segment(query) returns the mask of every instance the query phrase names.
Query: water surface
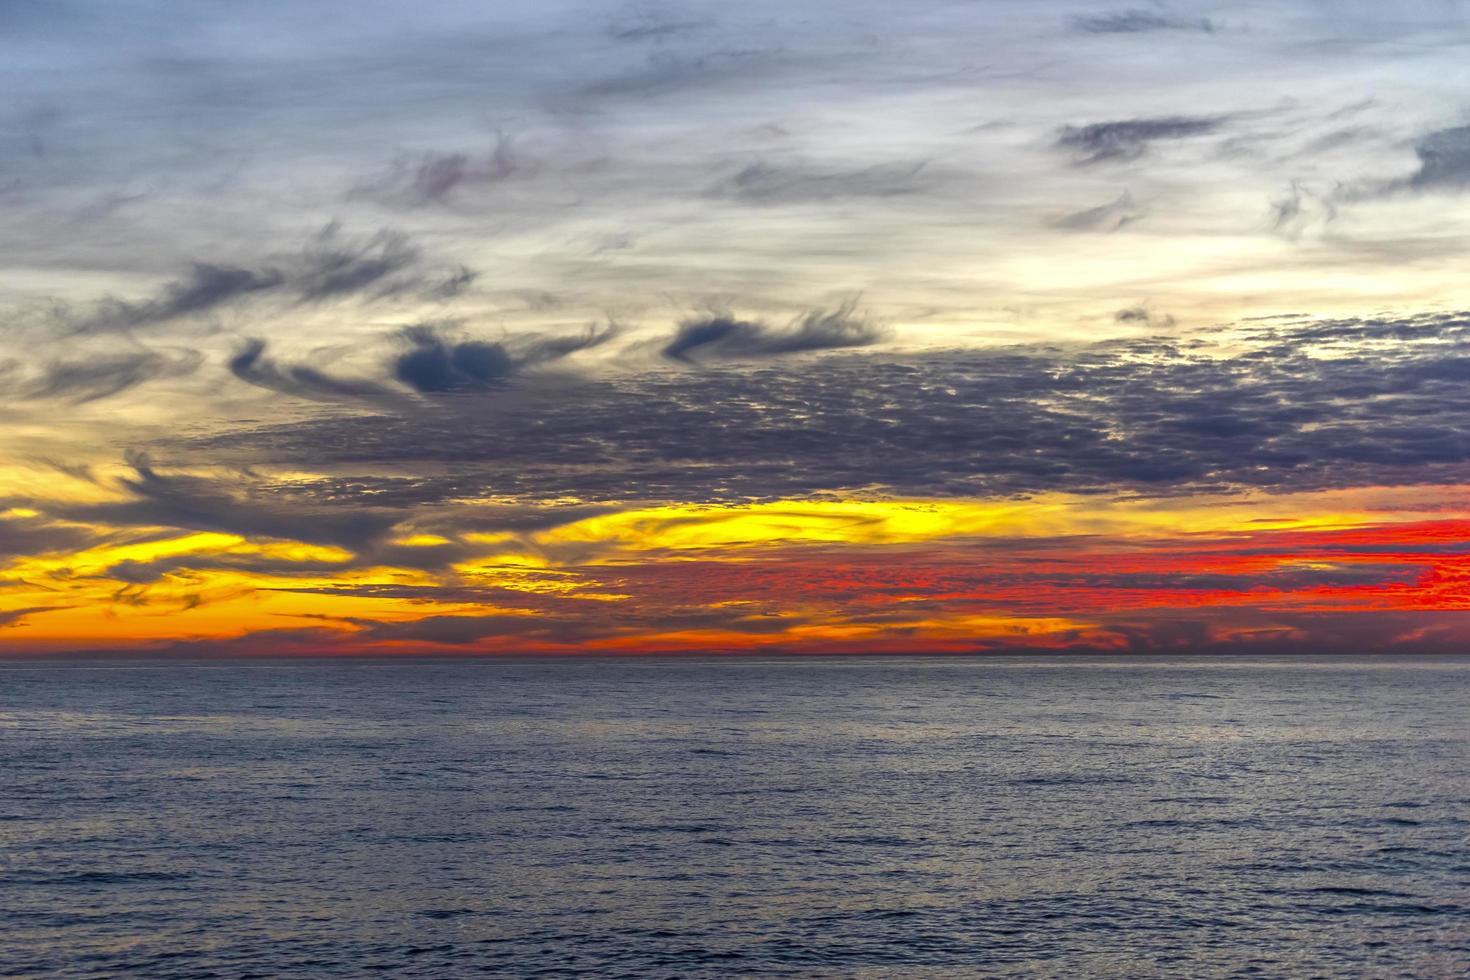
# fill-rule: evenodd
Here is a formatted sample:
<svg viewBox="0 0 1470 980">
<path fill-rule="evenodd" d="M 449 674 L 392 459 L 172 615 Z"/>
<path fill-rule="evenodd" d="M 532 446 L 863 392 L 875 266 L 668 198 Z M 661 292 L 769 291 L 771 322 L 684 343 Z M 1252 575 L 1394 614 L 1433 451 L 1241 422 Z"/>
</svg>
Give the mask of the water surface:
<svg viewBox="0 0 1470 980">
<path fill-rule="evenodd" d="M 679 976 L 1460 976 L 1470 964 L 1470 776 L 1470 659 L 1074 659 L 1028 657 L 243 663 L 3 664 L 0 675 L 0 975 L 89 977 L 570 975 Z"/>
</svg>

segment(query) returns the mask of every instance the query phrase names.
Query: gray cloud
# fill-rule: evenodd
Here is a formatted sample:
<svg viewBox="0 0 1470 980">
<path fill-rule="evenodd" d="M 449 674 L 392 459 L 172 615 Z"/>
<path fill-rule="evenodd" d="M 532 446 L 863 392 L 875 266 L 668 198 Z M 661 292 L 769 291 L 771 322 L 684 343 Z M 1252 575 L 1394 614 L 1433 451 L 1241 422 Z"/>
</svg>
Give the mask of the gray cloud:
<svg viewBox="0 0 1470 980">
<path fill-rule="evenodd" d="M 1161 31 L 1193 31 L 1213 34 L 1218 27 L 1210 18 L 1183 18 L 1171 16 L 1160 11 L 1144 9 L 1129 9 L 1120 11 L 1097 14 L 1074 16 L 1071 22 L 1075 30 L 1089 34 L 1123 34 L 1146 33 Z"/>
<path fill-rule="evenodd" d="M 264 355 L 268 344 L 261 339 L 247 339 L 229 360 L 228 369 L 239 379 L 255 386 L 306 399 L 325 401 L 363 401 L 372 403 L 391 404 L 404 401 L 401 394 L 381 384 L 365 379 L 337 378 L 309 365 L 281 365 Z"/>
<path fill-rule="evenodd" d="M 372 549 L 380 544 L 402 515 L 374 507 L 337 508 L 315 504 L 288 503 L 264 495 L 246 481 L 227 481 L 158 472 L 146 456 L 135 454 L 129 458 L 135 474 L 119 482 L 131 499 L 95 504 L 53 505 L 41 500 L 33 504 L 60 519 L 137 527 L 172 527 L 336 546 L 356 552 Z"/>
<path fill-rule="evenodd" d="M 723 48 L 694 53 L 654 50 L 637 66 L 617 72 L 583 86 L 577 94 L 582 98 L 598 100 L 636 97 L 641 98 L 669 95 L 759 77 L 777 66 L 779 59 L 773 51 L 759 49 Z"/>
<path fill-rule="evenodd" d="M 1154 142 L 1183 139 L 1212 134 L 1221 130 L 1228 120 L 1222 116 L 1172 116 L 1112 121 L 1085 125 L 1063 127 L 1054 144 L 1059 148 L 1074 152 L 1077 165 L 1088 165 L 1113 161 L 1130 161 L 1141 157 Z"/>
<path fill-rule="evenodd" d="M 81 332 L 120 331 L 163 324 L 174 320 L 210 313 L 232 303 L 263 295 L 280 295 L 299 303 L 314 303 L 354 296 L 371 300 L 407 294 L 432 299 L 447 298 L 462 292 L 474 280 L 474 273 L 463 267 L 436 265 L 426 261 L 420 249 L 401 233 L 386 230 L 364 240 L 348 239 L 335 224 L 325 227 L 302 251 L 256 268 L 194 262 L 184 276 L 164 286 L 155 298 L 134 302 L 108 298 L 99 303 L 91 313 L 73 318 L 72 327 Z"/>
<path fill-rule="evenodd" d="M 616 325 L 610 323 L 605 329 L 590 327 L 580 334 L 564 337 L 536 337 L 500 342 L 448 337 L 442 328 L 431 325 L 418 325 L 402 331 L 402 338 L 409 348 L 393 362 L 393 373 L 396 379 L 422 393 L 439 394 L 487 389 L 500 384 L 521 371 L 562 359 L 574 353 L 596 347 L 612 339 L 619 332 Z"/>
<path fill-rule="evenodd" d="M 178 318 L 208 312 L 224 304 L 253 294 L 281 288 L 286 283 L 283 273 L 276 269 L 257 270 L 206 263 L 193 263 L 183 277 L 165 285 L 159 295 L 152 299 L 134 303 L 110 298 L 103 300 L 92 314 L 79 320 L 76 325 L 83 332 L 121 330 L 164 323 Z"/>
<path fill-rule="evenodd" d="M 494 148 L 482 155 L 459 152 L 428 152 L 396 161 L 386 174 L 359 187 L 356 193 L 388 203 L 409 207 L 448 203 L 457 191 L 465 188 L 495 185 L 534 169 L 532 163 L 516 152 L 509 139 L 502 134 L 498 137 Z"/>
<path fill-rule="evenodd" d="M 886 336 L 882 329 L 856 315 L 855 307 L 850 303 L 831 311 L 812 311 L 799 318 L 786 328 L 773 328 L 760 322 L 739 320 L 727 315 L 687 321 L 680 326 L 674 338 L 665 345 L 661 353 L 669 359 L 687 363 L 718 359 L 758 359 L 781 355 L 871 345 Z"/>
<path fill-rule="evenodd" d="M 663 372 L 593 381 L 496 402 L 495 425 L 486 425 L 469 403 L 403 417 L 333 418 L 244 429 L 168 449 L 228 462 L 233 458 L 295 467 L 453 469 L 453 477 L 412 480 L 394 490 L 402 500 L 483 493 L 541 499 L 571 496 L 588 501 L 765 499 L 871 486 L 915 496 L 1022 494 L 1052 491 L 1182 493 L 1260 488 L 1280 491 L 1470 480 L 1470 313 L 1388 320 L 1342 320 L 1249 328 L 1229 352 L 1185 336 L 1118 341 L 1069 350 L 1015 347 L 903 356 L 829 354 L 797 368 L 770 362 L 755 369 L 712 366 L 697 374 Z M 311 491 L 331 498 L 335 483 L 327 479 Z"/>
<path fill-rule="evenodd" d="M 1122 309 L 1115 312 L 1113 318 L 1116 323 L 1139 324 L 1162 328 L 1173 327 L 1176 322 L 1173 316 L 1154 313 L 1146 305 L 1140 304 L 1135 306 Z"/>
<path fill-rule="evenodd" d="M 1470 187 L 1470 125 L 1432 131 L 1418 143 L 1415 149 L 1420 161 L 1419 170 L 1409 178 L 1409 185 L 1416 190 L 1443 189 L 1460 190 Z"/>
<path fill-rule="evenodd" d="M 1056 219 L 1051 223 L 1055 227 L 1078 231 L 1115 232 L 1141 218 L 1144 212 L 1136 205 L 1130 193 L 1126 191 L 1114 200 L 1102 205 L 1073 212 Z"/>
<path fill-rule="evenodd" d="M 110 540 L 109 533 L 73 524 L 58 523 L 44 517 L 0 517 L 0 558 L 6 558 L 78 550 Z"/>
<path fill-rule="evenodd" d="M 26 617 L 40 613 L 66 607 L 56 606 L 33 606 L 7 610 L 0 610 L 0 628 L 19 626 Z"/>
<path fill-rule="evenodd" d="M 194 372 L 202 362 L 203 356 L 195 351 L 186 351 L 170 356 L 149 349 L 115 354 L 97 354 L 89 359 L 75 358 L 47 363 L 38 376 L 18 385 L 15 391 L 25 399 L 61 399 L 77 404 L 104 399 L 157 378 L 183 376 Z"/>
<path fill-rule="evenodd" d="M 1317 193 L 1299 181 L 1293 181 L 1288 192 L 1271 203 L 1272 231 L 1288 238 L 1296 238 L 1306 228 L 1314 224 L 1328 224 L 1337 219 L 1338 209 L 1331 196 Z"/>
<path fill-rule="evenodd" d="M 786 165 L 782 166 L 765 163 L 752 164 L 717 184 L 711 191 L 712 195 L 750 204 L 765 205 L 811 203 L 850 198 L 884 198 L 917 193 L 925 189 L 924 174 L 926 162 L 894 165 L 877 165 L 860 169 L 824 171 L 805 166 Z"/>
</svg>

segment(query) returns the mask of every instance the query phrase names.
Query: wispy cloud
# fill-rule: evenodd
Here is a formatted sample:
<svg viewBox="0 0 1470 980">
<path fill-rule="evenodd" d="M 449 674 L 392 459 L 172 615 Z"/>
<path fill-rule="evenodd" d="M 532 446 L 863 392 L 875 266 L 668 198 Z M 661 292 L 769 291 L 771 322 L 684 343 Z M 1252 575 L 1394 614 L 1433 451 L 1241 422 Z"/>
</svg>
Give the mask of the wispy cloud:
<svg viewBox="0 0 1470 980">
<path fill-rule="evenodd" d="M 1144 155 L 1153 143 L 1164 141 L 1174 141 L 1214 134 L 1222 130 L 1228 121 L 1227 117 L 1170 116 L 1121 120 L 1065 127 L 1056 138 L 1056 147 L 1075 153 L 1077 165 L 1091 165 L 1106 162 L 1123 162 L 1135 160 Z"/>
<path fill-rule="evenodd" d="M 735 360 L 768 358 L 781 355 L 866 346 L 877 342 L 885 336 L 883 329 L 858 315 L 854 305 L 848 304 L 831 311 L 811 311 L 784 328 L 774 328 L 760 322 L 741 320 L 726 315 L 690 320 L 681 324 L 674 338 L 663 347 L 662 354 L 671 360 L 692 363 L 705 359 Z"/>
<path fill-rule="evenodd" d="M 475 278 L 465 267 L 437 265 L 426 261 L 422 251 L 404 234 L 387 230 L 362 240 L 346 238 L 335 223 L 318 232 L 304 249 L 271 263 L 252 268 L 205 263 L 192 263 L 185 275 L 165 285 L 155 297 L 135 302 L 106 298 L 92 312 L 71 317 L 73 329 L 83 333 L 99 333 L 160 326 L 176 320 L 209 314 L 227 305 L 258 297 L 278 295 L 298 303 L 316 303 L 350 297 L 376 299 L 407 294 L 429 298 L 447 298 L 462 292 Z"/>
<path fill-rule="evenodd" d="M 1071 21 L 1075 30 L 1087 34 L 1136 34 L 1163 31 L 1189 31 L 1210 34 L 1215 33 L 1219 26 L 1208 17 L 1191 18 L 1174 16 L 1157 9 L 1136 9 L 1074 16 Z"/>
</svg>

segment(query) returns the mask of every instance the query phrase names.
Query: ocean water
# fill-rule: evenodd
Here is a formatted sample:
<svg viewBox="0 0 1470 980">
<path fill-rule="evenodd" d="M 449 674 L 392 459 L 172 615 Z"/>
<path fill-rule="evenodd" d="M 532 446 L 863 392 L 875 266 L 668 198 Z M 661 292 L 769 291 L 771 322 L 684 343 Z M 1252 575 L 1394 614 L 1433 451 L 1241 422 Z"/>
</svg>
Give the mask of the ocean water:
<svg viewBox="0 0 1470 980">
<path fill-rule="evenodd" d="M 970 977 L 1463 976 L 1470 964 L 1470 659 L 1074 659 L 1029 657 L 241 663 L 0 664 L 0 975 L 41 977 L 698 976 Z"/>
</svg>

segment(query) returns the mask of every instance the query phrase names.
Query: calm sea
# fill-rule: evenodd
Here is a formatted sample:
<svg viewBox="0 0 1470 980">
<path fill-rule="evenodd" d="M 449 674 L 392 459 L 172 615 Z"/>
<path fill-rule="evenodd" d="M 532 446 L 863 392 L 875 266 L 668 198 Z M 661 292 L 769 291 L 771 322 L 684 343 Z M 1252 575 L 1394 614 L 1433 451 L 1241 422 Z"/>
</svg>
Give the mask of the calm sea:
<svg viewBox="0 0 1470 980">
<path fill-rule="evenodd" d="M 700 976 L 974 977 L 1462 976 L 1470 965 L 1470 659 L 1026 659 L 872 658 L 0 665 L 0 975 L 41 977 Z"/>
</svg>

